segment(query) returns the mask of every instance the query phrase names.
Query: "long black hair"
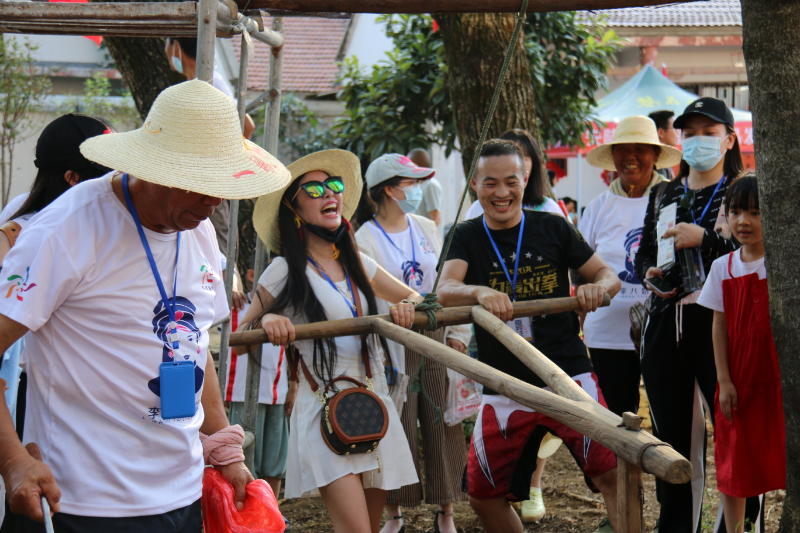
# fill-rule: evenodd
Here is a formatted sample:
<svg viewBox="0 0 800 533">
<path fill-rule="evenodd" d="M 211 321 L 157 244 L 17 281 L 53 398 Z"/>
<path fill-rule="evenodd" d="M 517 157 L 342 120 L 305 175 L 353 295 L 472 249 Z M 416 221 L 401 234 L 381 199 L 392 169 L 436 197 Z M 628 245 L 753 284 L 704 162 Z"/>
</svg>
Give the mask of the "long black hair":
<svg viewBox="0 0 800 533">
<path fill-rule="evenodd" d="M 251 323 L 251 327 L 257 327 L 264 315 L 291 309 L 311 323 L 329 320 L 323 306 L 312 289 L 306 273 L 308 258 L 306 243 L 295 222 L 295 213 L 281 201 L 278 216 L 278 225 L 281 241 L 281 254 L 287 262 L 288 270 L 285 284 L 272 303 Z M 362 265 L 359 254 L 351 230 L 336 245 L 339 251 L 339 261 L 351 280 L 354 291 L 361 290 L 367 300 L 367 313 L 371 315 L 377 314 L 376 296 Z M 326 383 L 335 378 L 334 371 L 338 355 L 334 338 L 314 339 L 313 361 L 312 370 L 319 379 Z M 288 201 L 295 196 L 303 176 L 299 176 L 288 188 L 282 197 Z M 391 359 L 386 341 L 383 337 L 378 337 L 387 358 Z M 292 203 L 296 210 L 296 199 Z"/>
<path fill-rule="evenodd" d="M 9 221 L 27 214 L 35 213 L 45 208 L 72 187 L 65 178 L 66 171 L 60 171 L 39 169 L 28 196 L 18 211 L 11 216 Z M 107 173 L 111 170 L 106 168 L 87 167 L 79 170 L 72 170 L 79 175 L 78 183 L 97 178 Z"/>
<path fill-rule="evenodd" d="M 735 134 L 735 130 L 725 123 L 726 130 L 728 134 L 734 133 L 734 144 L 732 148 L 726 152 L 724 158 L 723 173 L 729 183 L 743 172 L 744 166 L 739 143 L 738 138 Z M 679 181 L 683 178 L 689 176 L 690 166 L 685 160 L 681 160 L 679 172 L 675 179 Z"/>
<path fill-rule="evenodd" d="M 388 186 L 398 187 L 404 178 L 399 176 L 395 176 L 380 183 L 369 189 L 367 189 L 365 185 L 362 189 L 362 195 L 355 213 L 353 217 L 356 229 L 371 220 L 377 213 L 380 206 L 388 197 L 385 192 L 385 187 Z"/>
<path fill-rule="evenodd" d="M 532 168 L 528 178 L 527 184 L 523 194 L 522 203 L 525 206 L 537 207 L 545 201 L 546 189 L 544 164 L 539 145 L 533 137 L 527 130 L 517 129 L 511 129 L 501 135 L 499 139 L 507 140 L 519 145 L 522 149 L 523 155 L 531 158 L 532 162 Z"/>
</svg>

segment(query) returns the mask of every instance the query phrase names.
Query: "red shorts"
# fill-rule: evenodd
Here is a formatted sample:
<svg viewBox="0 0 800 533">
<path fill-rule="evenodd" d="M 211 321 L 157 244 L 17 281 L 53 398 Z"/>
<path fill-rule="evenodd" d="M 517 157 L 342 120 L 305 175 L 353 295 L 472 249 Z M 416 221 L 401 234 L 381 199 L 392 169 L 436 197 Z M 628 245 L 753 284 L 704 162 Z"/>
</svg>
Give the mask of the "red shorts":
<svg viewBox="0 0 800 533">
<path fill-rule="evenodd" d="M 497 395 L 486 395 L 476 422 L 470 448 L 467 469 L 468 492 L 471 497 L 482 499 L 505 497 L 512 500 L 528 500 L 530 479 L 536 467 L 537 454 L 541 440 L 548 431 L 563 440 L 586 477 L 587 486 L 595 492 L 599 492 L 589 479 L 605 473 L 616 467 L 616 458 L 614 453 L 561 423 L 503 396 Z M 592 398 L 605 407 L 605 402 L 593 372 L 572 377 Z"/>
</svg>

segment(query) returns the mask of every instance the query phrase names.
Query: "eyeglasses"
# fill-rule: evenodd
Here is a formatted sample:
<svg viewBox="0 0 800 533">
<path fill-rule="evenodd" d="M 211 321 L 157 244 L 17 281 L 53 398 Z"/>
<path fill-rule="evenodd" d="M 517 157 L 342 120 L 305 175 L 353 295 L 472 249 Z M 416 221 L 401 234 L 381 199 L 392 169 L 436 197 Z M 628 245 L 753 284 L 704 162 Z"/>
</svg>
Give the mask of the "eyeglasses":
<svg viewBox="0 0 800 533">
<path fill-rule="evenodd" d="M 301 184 L 299 189 L 292 198 L 291 201 L 295 199 L 301 190 L 305 191 L 311 199 L 317 199 L 322 197 L 325 193 L 325 187 L 335 194 L 341 193 L 345 190 L 345 186 L 341 177 L 335 176 L 327 179 L 323 182 L 317 181 L 311 181 Z"/>
</svg>

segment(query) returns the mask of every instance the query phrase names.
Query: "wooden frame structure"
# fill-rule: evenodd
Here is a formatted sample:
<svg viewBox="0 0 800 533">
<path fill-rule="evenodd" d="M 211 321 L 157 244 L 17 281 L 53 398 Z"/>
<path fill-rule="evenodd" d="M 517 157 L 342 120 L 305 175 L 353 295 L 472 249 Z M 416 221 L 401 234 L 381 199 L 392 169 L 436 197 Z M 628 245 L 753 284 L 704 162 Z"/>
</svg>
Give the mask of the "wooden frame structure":
<svg viewBox="0 0 800 533">
<path fill-rule="evenodd" d="M 197 79 L 212 82 L 215 37 L 242 36 L 237 94 L 241 126 L 246 113 L 266 104 L 263 146 L 271 153 L 277 152 L 283 54 L 283 15 L 345 17 L 350 13 L 400 13 L 517 12 L 520 0 L 205 0 L 177 2 L 94 3 L 90 4 L 0 1 L 0 33 L 145 37 L 198 35 Z M 371 333 L 378 334 L 419 352 L 472 379 L 561 422 L 614 451 L 618 458 L 617 526 L 620 533 L 643 533 L 643 470 L 671 483 L 685 483 L 691 479 L 692 465 L 671 448 L 640 429 L 638 416 L 627 412 L 622 419 L 596 403 L 574 381 L 546 357 L 481 306 L 444 309 L 436 313 L 439 326 L 475 322 L 489 331 L 551 387 L 553 394 L 520 381 L 415 332 L 396 326 L 386 314 L 297 326 L 297 340 Z M 244 450 L 248 468 L 253 468 L 262 343 L 269 342 L 263 330 L 230 335 L 230 317 L 224 321 L 220 349 L 219 384 L 224 393 L 229 340 L 238 345 L 259 345 L 249 356 L 243 423 L 246 435 Z M 651 6 L 697 0 L 531 0 L 528 12 L 606 9 L 639 6 Z M 248 62 L 252 48 L 251 36 L 271 46 L 268 90 L 249 104 L 245 103 Z M 579 309 L 576 298 L 514 303 L 515 316 L 534 316 Z M 231 200 L 227 264 L 236 265 L 238 237 L 238 200 Z M 266 264 L 263 243 L 257 240 L 255 272 L 257 280 Z M 264 29 L 260 8 L 273 15 L 272 29 Z M 233 275 L 225 278 L 226 299 L 231 306 Z M 424 328 L 429 318 L 419 312 L 413 323 Z"/>
</svg>

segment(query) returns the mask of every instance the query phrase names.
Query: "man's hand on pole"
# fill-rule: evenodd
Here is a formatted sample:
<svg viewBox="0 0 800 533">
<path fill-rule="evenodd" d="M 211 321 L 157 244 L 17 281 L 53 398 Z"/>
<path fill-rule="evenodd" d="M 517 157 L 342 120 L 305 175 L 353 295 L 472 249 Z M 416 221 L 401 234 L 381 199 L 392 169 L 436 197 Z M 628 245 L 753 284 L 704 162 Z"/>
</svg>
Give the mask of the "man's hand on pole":
<svg viewBox="0 0 800 533">
<path fill-rule="evenodd" d="M 47 500 L 53 513 L 58 512 L 61 493 L 50 468 L 42 461 L 38 446 L 34 443 L 30 443 L 18 453 L 7 459 L 0 467 L 0 472 L 5 481 L 8 501 L 12 512 L 25 515 L 38 522 L 44 522 L 41 500 L 42 494 Z"/>
</svg>

